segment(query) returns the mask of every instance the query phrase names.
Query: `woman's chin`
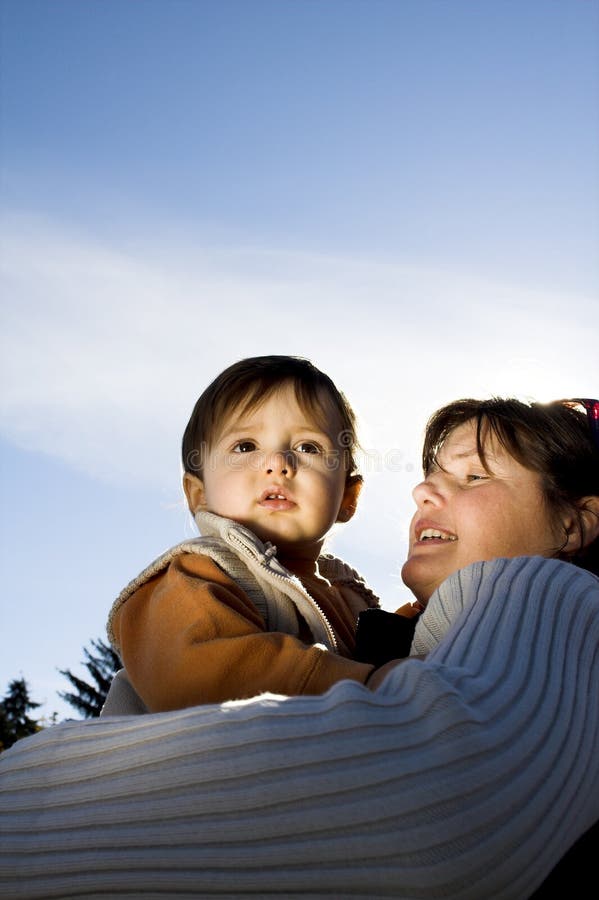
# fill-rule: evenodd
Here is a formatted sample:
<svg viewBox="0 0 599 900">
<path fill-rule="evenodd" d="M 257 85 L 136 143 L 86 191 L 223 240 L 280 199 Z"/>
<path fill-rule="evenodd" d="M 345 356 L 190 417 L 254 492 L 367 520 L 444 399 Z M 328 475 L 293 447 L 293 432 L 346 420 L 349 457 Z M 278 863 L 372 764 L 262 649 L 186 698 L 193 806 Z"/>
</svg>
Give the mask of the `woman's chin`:
<svg viewBox="0 0 599 900">
<path fill-rule="evenodd" d="M 418 601 L 424 605 L 428 602 L 432 594 L 446 578 L 449 573 L 431 573 L 430 561 L 423 562 L 417 559 L 409 558 L 403 566 L 401 572 L 402 581 Z"/>
</svg>

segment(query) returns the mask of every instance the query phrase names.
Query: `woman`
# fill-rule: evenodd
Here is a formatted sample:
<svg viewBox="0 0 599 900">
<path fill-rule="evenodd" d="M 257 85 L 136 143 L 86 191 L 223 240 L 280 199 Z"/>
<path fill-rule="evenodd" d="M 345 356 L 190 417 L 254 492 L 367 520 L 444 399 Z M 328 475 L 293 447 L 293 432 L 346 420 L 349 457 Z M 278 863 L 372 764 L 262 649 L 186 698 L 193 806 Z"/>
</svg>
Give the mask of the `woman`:
<svg viewBox="0 0 599 900">
<path fill-rule="evenodd" d="M 426 608 L 416 626 L 415 651 L 427 657 L 391 664 L 377 692 L 344 680 L 321 697 L 265 698 L 158 714 L 64 723 L 19 743 L 0 756 L 0 895 L 10 897 L 37 897 L 266 896 L 449 898 L 456 900 L 530 897 L 569 848 L 599 817 L 599 579 L 588 571 L 596 559 L 599 449 L 596 444 L 596 421 L 577 407 L 559 403 L 549 417 L 557 432 L 546 433 L 547 416 L 521 423 L 519 406 L 498 431 L 489 415 L 467 414 L 440 431 L 425 454 L 426 486 L 416 490 L 418 504 L 404 577 Z M 532 437 L 541 457 L 547 442 L 549 462 L 528 467 L 524 448 Z M 572 473 L 571 452 L 587 474 Z M 474 469 L 461 470 L 466 452 Z"/>
<path fill-rule="evenodd" d="M 422 610 L 435 590 L 453 573 L 475 561 L 538 555 L 566 560 L 599 574 L 599 402 L 592 400 L 557 401 L 550 404 L 527 404 L 515 399 L 494 398 L 487 400 L 464 399 L 446 405 L 433 414 L 426 427 L 422 458 L 425 479 L 412 491 L 417 508 L 411 523 L 408 557 L 402 569 L 402 579 L 415 595 L 414 614 Z M 380 665 L 395 656 L 394 649 L 406 642 L 406 621 L 380 610 L 369 610 L 361 614 L 357 637 L 359 658 L 365 662 L 379 662 L 380 669 L 369 680 L 369 686 L 377 688 L 393 665 Z M 409 641 L 417 621 L 410 619 Z M 424 651 L 417 638 L 413 652 Z"/>
<path fill-rule="evenodd" d="M 427 599 L 448 575 L 473 561 L 491 559 L 499 556 L 540 555 L 568 560 L 598 574 L 599 568 L 599 469 L 597 454 L 599 403 L 591 400 L 563 401 L 545 405 L 496 398 L 487 401 L 461 400 L 444 407 L 432 415 L 426 430 L 423 452 L 424 481 L 413 490 L 418 509 L 411 524 L 409 554 L 401 575 L 419 600 Z"/>
</svg>

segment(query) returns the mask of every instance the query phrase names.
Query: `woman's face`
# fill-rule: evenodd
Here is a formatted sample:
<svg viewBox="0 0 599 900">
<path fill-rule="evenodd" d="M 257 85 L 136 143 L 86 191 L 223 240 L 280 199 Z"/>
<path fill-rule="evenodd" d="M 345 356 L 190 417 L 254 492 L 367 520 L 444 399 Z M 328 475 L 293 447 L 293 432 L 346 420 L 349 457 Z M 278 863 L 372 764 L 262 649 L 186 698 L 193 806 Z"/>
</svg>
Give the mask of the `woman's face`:
<svg viewBox="0 0 599 900">
<path fill-rule="evenodd" d="M 402 579 L 421 602 L 426 602 L 434 590 L 453 572 L 474 562 L 496 558 L 535 555 L 554 556 L 565 542 L 564 524 L 557 514 L 549 510 L 542 493 L 539 474 L 523 467 L 492 437 L 487 437 L 484 448 L 488 471 L 483 466 L 476 448 L 476 422 L 472 419 L 451 432 L 438 455 L 438 463 L 412 492 L 418 508 L 411 522 L 408 558 L 402 569 Z"/>
</svg>

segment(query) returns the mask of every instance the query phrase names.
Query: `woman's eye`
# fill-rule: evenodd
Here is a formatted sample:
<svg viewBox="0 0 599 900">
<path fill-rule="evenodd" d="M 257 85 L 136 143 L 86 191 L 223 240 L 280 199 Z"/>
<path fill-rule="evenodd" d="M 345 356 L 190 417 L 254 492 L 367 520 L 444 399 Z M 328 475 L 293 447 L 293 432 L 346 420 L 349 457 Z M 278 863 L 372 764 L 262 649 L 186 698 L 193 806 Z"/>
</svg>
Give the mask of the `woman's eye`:
<svg viewBox="0 0 599 900">
<path fill-rule="evenodd" d="M 302 453 L 306 453 L 317 454 L 322 452 L 322 448 L 317 444 L 313 442 L 306 441 L 298 443 L 295 448 L 297 452 Z"/>
<path fill-rule="evenodd" d="M 471 473 L 466 476 L 466 480 L 469 482 L 475 482 L 480 481 L 487 480 L 489 476 L 487 474 Z"/>
<path fill-rule="evenodd" d="M 256 445 L 253 441 L 246 440 L 240 441 L 235 444 L 232 449 L 234 453 L 246 453 L 254 451 L 256 449 Z"/>
</svg>

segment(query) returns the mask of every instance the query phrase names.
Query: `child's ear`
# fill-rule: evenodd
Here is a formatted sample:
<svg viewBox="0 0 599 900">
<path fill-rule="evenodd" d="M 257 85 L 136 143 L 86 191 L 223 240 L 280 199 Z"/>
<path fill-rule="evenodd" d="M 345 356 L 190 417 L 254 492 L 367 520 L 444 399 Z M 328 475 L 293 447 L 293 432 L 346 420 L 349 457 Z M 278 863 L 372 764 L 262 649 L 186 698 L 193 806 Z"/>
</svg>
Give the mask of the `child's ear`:
<svg viewBox="0 0 599 900">
<path fill-rule="evenodd" d="M 193 514 L 199 510 L 205 508 L 206 504 L 205 499 L 205 494 L 203 482 L 199 477 L 190 473 L 186 472 L 183 477 L 183 487 L 184 491 L 190 511 Z"/>
<path fill-rule="evenodd" d="M 347 522 L 352 518 L 357 508 L 357 504 L 363 481 L 361 476 L 358 475 L 354 476 L 350 476 L 346 485 L 341 505 L 337 518 L 337 522 Z"/>
<path fill-rule="evenodd" d="M 577 504 L 578 516 L 571 516 L 564 524 L 568 538 L 565 552 L 575 553 L 592 543 L 599 535 L 599 496 L 590 495 L 580 499 Z M 581 534 L 580 522 L 584 528 Z"/>
</svg>

